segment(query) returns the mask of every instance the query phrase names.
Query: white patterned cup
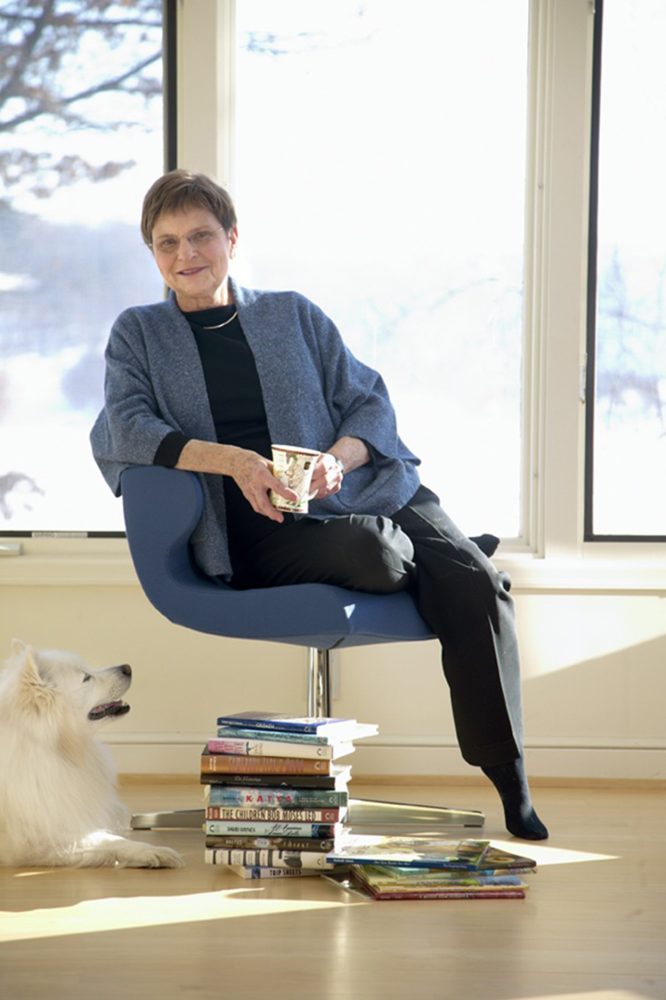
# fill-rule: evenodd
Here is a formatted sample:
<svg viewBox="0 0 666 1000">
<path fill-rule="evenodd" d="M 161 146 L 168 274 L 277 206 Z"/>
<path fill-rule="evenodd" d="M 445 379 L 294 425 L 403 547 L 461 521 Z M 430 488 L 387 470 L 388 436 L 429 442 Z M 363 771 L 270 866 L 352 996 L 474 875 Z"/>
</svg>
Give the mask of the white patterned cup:
<svg viewBox="0 0 666 1000">
<path fill-rule="evenodd" d="M 270 499 L 274 507 L 279 510 L 294 513 L 308 513 L 308 502 L 311 498 L 310 489 L 312 477 L 317 457 L 320 453 L 318 451 L 302 447 L 277 444 L 272 444 L 273 474 L 281 483 L 296 492 L 299 500 L 293 501 L 288 500 L 271 490 Z"/>
</svg>

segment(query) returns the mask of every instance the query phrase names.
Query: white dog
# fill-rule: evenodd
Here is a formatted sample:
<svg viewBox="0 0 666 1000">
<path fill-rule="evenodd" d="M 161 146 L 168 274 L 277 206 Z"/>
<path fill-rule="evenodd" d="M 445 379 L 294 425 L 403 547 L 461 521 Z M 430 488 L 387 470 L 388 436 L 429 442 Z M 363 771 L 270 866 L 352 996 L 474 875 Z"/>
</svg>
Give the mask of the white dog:
<svg viewBox="0 0 666 1000">
<path fill-rule="evenodd" d="M 117 796 L 114 770 L 108 748 L 96 740 L 96 732 L 101 723 L 130 711 L 122 697 L 131 684 L 131 667 L 124 665 L 93 671 L 73 654 L 53 651 L 35 651 L 16 639 L 12 645 L 12 656 L 0 673 L 0 864 L 7 866 L 70 866 L 181 867 L 183 859 L 171 849 L 128 839 L 113 831 L 128 830 L 128 814 Z"/>
</svg>

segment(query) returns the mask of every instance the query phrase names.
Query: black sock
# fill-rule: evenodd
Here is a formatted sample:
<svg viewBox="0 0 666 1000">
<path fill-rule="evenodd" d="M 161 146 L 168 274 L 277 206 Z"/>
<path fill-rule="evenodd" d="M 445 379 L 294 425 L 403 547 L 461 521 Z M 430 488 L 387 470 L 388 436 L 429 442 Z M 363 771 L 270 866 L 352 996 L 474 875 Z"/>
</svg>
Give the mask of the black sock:
<svg viewBox="0 0 666 1000">
<path fill-rule="evenodd" d="M 539 840 L 548 838 L 548 831 L 537 815 L 532 805 L 523 759 L 519 758 L 509 763 L 482 767 L 483 773 L 493 782 L 499 793 L 504 808 L 506 828 L 516 837 L 532 840 Z"/>
</svg>

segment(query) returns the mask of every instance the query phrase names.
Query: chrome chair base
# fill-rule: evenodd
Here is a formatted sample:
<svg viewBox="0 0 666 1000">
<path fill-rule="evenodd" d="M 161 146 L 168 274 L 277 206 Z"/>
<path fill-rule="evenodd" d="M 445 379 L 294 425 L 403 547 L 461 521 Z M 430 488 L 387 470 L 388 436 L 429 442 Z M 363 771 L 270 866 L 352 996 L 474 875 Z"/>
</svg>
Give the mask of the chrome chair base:
<svg viewBox="0 0 666 1000">
<path fill-rule="evenodd" d="M 418 833 L 435 833 L 441 826 L 482 827 L 486 818 L 481 811 L 376 800 L 350 798 L 346 824 L 355 830 L 410 835 Z M 331 684 L 330 651 L 325 649 L 308 648 L 307 716 L 326 717 L 331 716 Z M 164 828 L 201 828 L 204 820 L 204 809 L 198 808 L 139 813 L 132 815 L 131 828 L 135 830 L 146 830 Z"/>
</svg>

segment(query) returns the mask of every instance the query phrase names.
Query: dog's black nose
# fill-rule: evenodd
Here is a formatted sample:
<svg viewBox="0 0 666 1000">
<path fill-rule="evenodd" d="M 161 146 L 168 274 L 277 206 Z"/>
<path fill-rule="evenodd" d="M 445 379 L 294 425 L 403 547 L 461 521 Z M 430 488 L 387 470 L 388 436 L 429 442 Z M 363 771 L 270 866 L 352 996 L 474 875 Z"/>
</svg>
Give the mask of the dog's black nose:
<svg viewBox="0 0 666 1000">
<path fill-rule="evenodd" d="M 132 675 L 132 667 L 128 664 L 124 664 L 119 666 L 119 670 L 125 675 L 129 677 Z"/>
</svg>

